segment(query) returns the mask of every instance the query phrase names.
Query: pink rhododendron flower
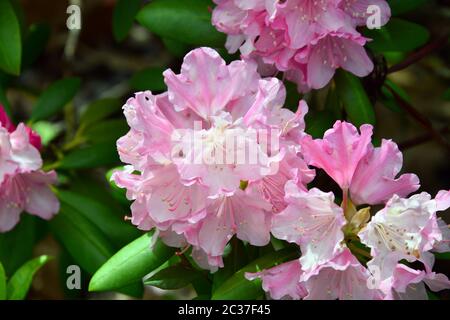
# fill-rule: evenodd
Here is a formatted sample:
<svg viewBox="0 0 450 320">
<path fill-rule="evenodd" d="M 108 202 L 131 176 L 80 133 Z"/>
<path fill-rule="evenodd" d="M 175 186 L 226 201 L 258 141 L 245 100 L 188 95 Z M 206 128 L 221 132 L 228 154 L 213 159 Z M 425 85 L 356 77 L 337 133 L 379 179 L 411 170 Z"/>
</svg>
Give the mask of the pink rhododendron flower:
<svg viewBox="0 0 450 320">
<path fill-rule="evenodd" d="M 339 2 L 339 7 L 347 13 L 352 19 L 354 23 L 358 26 L 364 26 L 367 24 L 367 20 L 372 13 L 368 10 L 370 6 L 375 6 L 379 8 L 380 15 L 381 25 L 385 25 L 388 21 L 390 17 L 390 9 L 388 3 L 384 0 L 343 0 Z"/>
<path fill-rule="evenodd" d="M 395 269 L 391 277 L 383 281 L 381 288 L 385 291 L 385 295 L 384 299 L 389 300 L 428 300 L 428 295 L 425 286 L 426 285 L 433 291 L 435 292 L 450 288 L 450 282 L 446 276 L 442 274 L 437 274 L 433 272 L 429 273 L 422 270 L 415 270 L 403 264 L 398 264 Z"/>
<path fill-rule="evenodd" d="M 264 291 L 268 292 L 271 298 L 276 299 L 294 299 L 298 300 L 304 298 L 308 293 L 303 282 L 300 281 L 301 274 L 303 273 L 300 262 L 299 260 L 293 260 L 263 271 L 258 273 L 246 273 L 246 279 L 253 280 L 257 278 L 262 278 L 262 287 Z"/>
<path fill-rule="evenodd" d="M 304 299 L 327 300 L 367 300 L 380 299 L 382 295 L 380 290 L 368 287 L 367 282 L 370 276 L 369 272 L 352 254 L 347 248 L 331 260 L 317 268 L 306 281 L 305 284 L 308 294 Z"/>
<path fill-rule="evenodd" d="M 374 147 L 371 142 L 372 126 L 364 124 L 359 131 L 350 123 L 337 121 L 333 128 L 326 132 L 323 139 L 314 139 L 306 134 L 299 136 L 301 152 L 307 163 L 324 170 L 343 190 L 343 200 L 341 206 L 336 205 L 333 193 L 326 193 L 314 188 L 308 190 L 294 181 L 287 181 L 285 185 L 285 208 L 273 216 L 271 232 L 276 238 L 299 244 L 302 254 L 299 260 L 249 276 L 262 278 L 264 288 L 273 298 L 318 299 L 395 299 L 411 297 L 409 291 L 416 289 L 421 291 L 417 296 L 426 296 L 425 285 L 433 290 L 438 291 L 449 287 L 449 282 L 445 275 L 433 273 L 434 257 L 430 251 L 448 252 L 448 226 L 435 214 L 450 207 L 450 191 L 440 191 L 434 200 L 426 193 L 417 194 L 407 198 L 403 198 L 419 188 L 419 180 L 415 175 L 405 174 L 396 178 L 402 166 L 402 156 L 395 143 L 384 139 L 380 147 Z M 423 263 L 425 270 L 406 271 L 398 264 L 404 260 L 411 262 L 419 260 Z M 369 205 L 385 204 L 384 208 L 371 217 Z M 276 284 L 277 279 L 282 283 L 286 283 L 286 291 Z M 359 205 L 359 211 L 353 204 Z"/>
<path fill-rule="evenodd" d="M 386 202 L 393 195 L 406 196 L 419 188 L 419 180 L 415 174 L 404 174 L 396 179 L 402 165 L 402 155 L 395 143 L 389 140 L 383 140 L 381 146 L 376 148 L 370 143 L 373 129 L 371 125 L 362 125 L 359 132 L 351 123 L 337 121 L 333 127 L 325 132 L 323 139 L 313 139 L 307 135 L 302 141 L 303 153 L 309 164 L 322 169 L 332 178 L 333 178 L 344 191 L 344 197 L 349 190 L 351 200 L 356 204 L 378 204 Z"/>
<path fill-rule="evenodd" d="M 128 198 L 135 201 L 132 206 L 132 222 L 145 230 L 153 228 L 178 234 L 201 255 L 199 260 L 211 262 L 214 266 L 221 265 L 221 257 L 228 241 L 235 235 L 240 239 L 259 246 L 267 244 L 270 239 L 270 222 L 273 212 L 280 212 L 284 207 L 284 185 L 287 180 L 292 180 L 304 187 L 314 176 L 314 171 L 308 168 L 300 154 L 300 146 L 296 142 L 304 133 L 304 117 L 308 109 L 304 102 L 300 102 L 297 114 L 282 108 L 286 93 L 282 82 L 275 78 L 261 78 L 256 71 L 256 64 L 248 61 L 236 61 L 227 65 L 214 49 L 201 48 L 191 51 L 185 58 L 179 75 L 170 70 L 163 73 L 168 89 L 166 93 L 154 95 L 150 92 L 140 92 L 126 102 L 124 112 L 131 129 L 127 135 L 119 139 L 117 146 L 122 161 L 129 164 L 126 169 L 115 173 L 112 178 L 120 186 L 126 188 Z"/>
<path fill-rule="evenodd" d="M 351 253 L 348 249 L 344 249 L 338 254 L 327 262 L 320 265 L 305 277 L 300 261 L 296 260 L 285 263 L 273 268 L 254 274 L 246 274 L 247 279 L 252 280 L 258 277 L 262 279 L 263 283 L 263 288 L 274 299 L 288 298 L 295 299 L 330 300 L 340 299 L 341 300 L 363 300 L 382 299 L 383 295 L 381 290 L 368 288 L 367 283 L 370 276 L 369 272 Z"/>
<path fill-rule="evenodd" d="M 4 127 L 9 133 L 13 132 L 16 128 L 9 118 L 4 109 L 0 104 L 0 126 Z M 25 130 L 26 130 L 29 137 L 30 142 L 35 148 L 39 150 L 42 146 L 41 141 L 41 137 L 30 128 L 26 126 L 25 125 Z"/>
<path fill-rule="evenodd" d="M 361 241 L 371 248 L 371 254 L 374 258 L 368 264 L 380 267 L 382 280 L 391 275 L 396 266 L 398 261 L 405 259 L 411 262 L 420 259 L 429 270 L 433 265 L 429 262 L 428 252 L 434 248 L 436 244 L 442 240 L 442 234 L 437 222 L 436 212 L 438 209 L 436 202 L 429 194 L 424 192 L 405 199 L 401 198 L 395 194 L 388 202 L 385 208 L 379 211 L 359 234 Z"/>
<path fill-rule="evenodd" d="M 56 182 L 56 172 L 45 173 L 41 169 L 43 163 L 38 150 L 33 142 L 39 142 L 38 147 L 40 144 L 40 140 L 37 135 L 24 125 L 20 123 L 17 128 L 12 124 L 1 106 L 0 107 L 0 221 L 0 232 L 5 232 L 11 230 L 18 222 L 20 218 L 20 214 L 24 211 L 48 220 L 59 211 L 59 203 L 49 186 Z"/>
<path fill-rule="evenodd" d="M 288 79 L 297 82 L 299 89 L 305 91 L 322 88 L 330 81 L 336 69 L 342 68 L 361 77 L 368 75 L 373 70 L 373 64 L 364 49 L 367 40 L 355 28 L 366 24 L 373 14 L 380 14 L 380 25 L 386 24 L 390 16 L 390 8 L 385 0 L 289 0 L 285 1 L 271 0 L 248 1 L 244 0 L 214 0 L 217 5 L 213 12 L 212 21 L 218 30 L 228 35 L 226 46 L 231 53 L 240 49 L 242 55 L 246 58 L 254 59 L 263 65 L 275 66 L 279 70 L 285 72 Z M 378 10 L 372 12 L 374 8 Z"/>
<path fill-rule="evenodd" d="M 343 209 L 334 203 L 334 195 L 331 193 L 325 193 L 315 188 L 308 191 L 301 190 L 291 182 L 286 183 L 286 200 L 288 204 L 286 209 L 273 217 L 272 228 L 273 235 L 278 238 L 299 244 L 301 248 L 302 254 L 300 261 L 302 265 L 303 271 L 308 272 L 322 264 L 328 262 L 342 250 L 341 241 L 345 238 L 342 229 L 345 223 Z"/>
</svg>

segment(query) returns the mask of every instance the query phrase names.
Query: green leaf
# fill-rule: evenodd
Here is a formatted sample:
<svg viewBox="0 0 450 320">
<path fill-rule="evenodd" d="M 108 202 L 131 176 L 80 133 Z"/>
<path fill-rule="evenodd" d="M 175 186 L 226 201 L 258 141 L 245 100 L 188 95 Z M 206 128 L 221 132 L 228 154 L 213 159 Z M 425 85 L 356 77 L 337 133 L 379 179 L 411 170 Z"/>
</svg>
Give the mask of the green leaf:
<svg viewBox="0 0 450 320">
<path fill-rule="evenodd" d="M 85 130 L 84 137 L 91 143 L 97 144 L 110 142 L 111 143 L 115 143 L 120 137 L 125 135 L 129 131 L 129 127 L 127 123 L 124 119 L 115 119 L 111 120 L 108 120 L 101 122 L 94 126 L 92 126 Z"/>
<path fill-rule="evenodd" d="M 16 271 L 9 281 L 7 286 L 8 296 L 8 300 L 21 300 L 25 298 L 31 285 L 34 276 L 37 271 L 50 260 L 49 256 L 44 255 L 27 262 L 21 268 Z"/>
<path fill-rule="evenodd" d="M 416 9 L 428 1 L 426 0 L 388 0 L 389 5 L 391 9 L 392 15 L 397 15 L 405 13 Z"/>
<path fill-rule="evenodd" d="M 327 110 L 313 113 L 308 113 L 306 117 L 306 122 L 307 124 L 306 128 L 306 132 L 314 138 L 321 138 L 326 130 L 333 126 L 335 119 L 332 113 Z"/>
<path fill-rule="evenodd" d="M 123 204 L 128 205 L 130 204 L 130 201 L 127 199 L 126 194 L 126 189 L 118 187 L 111 179 L 112 176 L 115 171 L 123 170 L 125 168 L 123 166 L 110 169 L 106 174 L 106 179 L 110 186 L 112 196 L 118 201 Z"/>
<path fill-rule="evenodd" d="M 225 42 L 225 35 L 218 32 L 211 24 L 211 14 L 208 8 L 213 6 L 212 1 L 200 0 L 154 0 L 139 11 L 137 18 L 138 22 L 155 34 L 161 37 L 176 40 L 185 43 L 199 46 L 222 47 Z"/>
<path fill-rule="evenodd" d="M 427 291 L 428 299 L 431 300 L 441 300 L 439 296 L 435 293 L 428 290 Z"/>
<path fill-rule="evenodd" d="M 34 24 L 30 26 L 28 34 L 25 39 L 23 49 L 22 67 L 26 68 L 32 65 L 39 57 L 44 51 L 50 36 L 50 27 L 45 24 Z"/>
<path fill-rule="evenodd" d="M 411 103 L 411 98 L 405 90 L 398 86 L 393 82 L 389 79 L 385 79 L 385 84 L 386 85 L 382 86 L 381 91 L 382 95 L 381 100 L 383 104 L 384 105 L 390 109 L 395 112 L 403 113 L 404 111 L 398 104 L 398 103 L 391 91 L 386 87 L 390 88 L 406 101 Z"/>
<path fill-rule="evenodd" d="M 21 220 L 18 225 L 16 225 L 14 229 L 6 233 L 0 233 L 0 261 L 2 261 L 7 275 L 10 275 L 29 259 L 32 257 L 33 246 L 36 239 L 36 222 L 37 218 L 27 214 L 21 216 Z"/>
<path fill-rule="evenodd" d="M 109 187 L 102 178 L 101 175 L 97 176 L 92 175 L 92 172 L 86 171 L 75 171 L 70 178 L 70 190 L 75 192 L 86 197 L 94 198 L 101 203 L 106 206 L 113 212 L 121 219 L 123 219 L 123 212 L 118 212 L 118 208 L 129 211 L 130 203 L 127 203 L 125 207 L 121 207 L 120 205 L 109 192 Z"/>
<path fill-rule="evenodd" d="M 85 110 L 80 119 L 80 126 L 84 127 L 84 128 L 88 127 L 92 125 L 96 125 L 99 121 L 104 119 L 112 115 L 121 110 L 122 104 L 118 99 L 110 98 L 103 99 L 97 100 L 87 106 Z"/>
<path fill-rule="evenodd" d="M 40 122 L 33 123 L 31 126 L 34 131 L 39 134 L 40 137 L 43 145 L 46 146 L 54 139 L 63 131 L 63 126 L 64 125 L 46 121 L 38 121 Z"/>
<path fill-rule="evenodd" d="M 134 74 L 130 81 L 130 85 L 134 90 L 141 91 L 149 90 L 154 91 L 163 91 L 167 89 L 166 85 L 164 81 L 163 74 L 166 68 L 152 67 L 153 68 L 148 68 L 138 72 Z"/>
<path fill-rule="evenodd" d="M 288 81 L 285 82 L 286 94 L 286 96 L 285 107 L 294 112 L 296 112 L 298 108 L 299 102 L 302 98 L 302 95 L 300 94 L 296 84 L 292 82 Z"/>
<path fill-rule="evenodd" d="M 375 124 L 375 113 L 372 105 L 363 87 L 359 78 L 343 70 L 337 70 L 335 78 L 336 88 L 340 99 L 344 105 L 345 110 L 350 120 L 354 125 L 359 126 L 366 123 L 371 124 Z"/>
<path fill-rule="evenodd" d="M 136 282 L 124 287 L 118 289 L 115 291 L 140 299 L 142 299 L 142 297 L 144 293 L 144 286 L 142 282 L 140 281 L 138 282 Z"/>
<path fill-rule="evenodd" d="M 229 278 L 243 267 L 250 261 L 248 251 L 243 242 L 234 237 L 230 242 L 230 246 L 231 252 L 224 257 L 224 267 L 219 269 L 218 271 L 213 274 L 213 286 L 212 290 L 215 291 L 219 287 Z M 250 245 L 247 247 L 251 247 Z"/>
<path fill-rule="evenodd" d="M 6 112 L 10 118 L 12 117 L 12 113 L 10 104 L 7 98 L 5 90 L 1 84 L 0 87 L 0 103 L 3 107 Z"/>
<path fill-rule="evenodd" d="M 99 229 L 119 247 L 137 238 L 141 234 L 137 229 L 126 222 L 117 215 L 111 212 L 110 208 L 97 201 L 95 198 L 87 197 L 72 191 L 67 190 L 59 190 L 57 194 L 61 202 L 66 204 L 76 210 Z"/>
<path fill-rule="evenodd" d="M 75 150 L 66 155 L 61 161 L 58 168 L 65 169 L 84 169 L 110 165 L 118 162 L 119 160 L 116 147 L 114 142 L 110 142 L 106 143 L 101 143 Z"/>
<path fill-rule="evenodd" d="M 31 118 L 33 121 L 42 120 L 54 115 L 59 111 L 70 101 L 71 101 L 77 92 L 81 84 L 81 80 L 78 78 L 65 78 L 54 83 L 49 86 L 43 93 L 39 98 L 32 110 Z"/>
<path fill-rule="evenodd" d="M 179 41 L 174 40 L 167 38 L 162 38 L 162 41 L 166 48 L 168 52 L 177 57 L 181 58 L 185 56 L 185 55 L 190 49 L 189 45 L 186 44 Z"/>
<path fill-rule="evenodd" d="M 365 30 L 365 36 L 374 40 L 367 44 L 368 47 L 378 53 L 389 52 L 408 52 L 418 48 L 427 43 L 430 35 L 427 29 L 417 24 L 397 18 L 392 18 L 388 24 L 379 29 Z"/>
<path fill-rule="evenodd" d="M 94 225 L 78 211 L 64 203 L 61 203 L 61 208 L 60 213 L 49 222 L 52 232 L 63 245 L 76 262 L 85 270 L 92 275 L 108 258 L 112 256 L 115 251 L 111 243 L 98 227 Z"/>
<path fill-rule="evenodd" d="M 448 89 L 443 93 L 442 98 L 447 101 L 450 101 L 450 88 Z"/>
<path fill-rule="evenodd" d="M 0 68 L 6 72 L 15 75 L 20 75 L 21 63 L 22 49 L 20 24 L 14 8 L 12 4 L 9 0 L 2 0 L 0 3 Z"/>
<path fill-rule="evenodd" d="M 444 252 L 442 253 L 435 253 L 435 255 L 436 259 L 443 260 L 450 260 L 450 252 Z"/>
<path fill-rule="evenodd" d="M 157 268 L 169 259 L 174 253 L 175 248 L 170 248 L 163 244 L 159 239 L 151 249 L 150 246 L 152 238 L 151 233 L 147 233 L 129 244 L 120 250 L 103 265 L 94 275 L 89 285 L 89 291 L 103 291 L 114 290 L 140 280 L 146 275 Z"/>
<path fill-rule="evenodd" d="M 0 263 L 0 300 L 6 300 L 7 296 L 7 288 L 6 284 L 7 284 L 6 280 L 6 278 L 7 280 L 5 271 L 1 262 Z"/>
<path fill-rule="evenodd" d="M 125 39 L 127 35 L 133 24 L 135 18 L 140 8 L 141 0 L 118 0 L 113 13 L 113 32 L 115 39 L 119 42 Z"/>
<path fill-rule="evenodd" d="M 220 286 L 213 294 L 212 299 L 215 300 L 228 300 L 232 299 L 241 300 L 255 299 L 262 294 L 261 281 L 259 280 L 250 281 L 245 278 L 245 272 L 254 273 L 292 259 L 296 258 L 298 255 L 297 249 L 291 247 L 268 254 L 252 262 L 237 272 Z"/>
<path fill-rule="evenodd" d="M 201 272 L 196 270 L 187 268 L 181 265 L 175 265 L 164 269 L 158 272 L 148 279 L 144 281 L 144 284 L 156 287 L 167 290 L 178 289 L 186 287 L 197 279 L 202 276 Z"/>
</svg>

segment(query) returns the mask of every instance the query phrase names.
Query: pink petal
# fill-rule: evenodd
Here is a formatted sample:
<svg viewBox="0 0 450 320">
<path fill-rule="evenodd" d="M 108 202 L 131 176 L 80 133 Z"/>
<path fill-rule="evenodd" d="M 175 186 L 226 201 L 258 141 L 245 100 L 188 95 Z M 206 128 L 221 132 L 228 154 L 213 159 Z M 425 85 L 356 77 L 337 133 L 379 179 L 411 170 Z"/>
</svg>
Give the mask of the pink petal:
<svg viewBox="0 0 450 320">
<path fill-rule="evenodd" d="M 262 287 L 264 291 L 269 293 L 271 298 L 277 300 L 286 298 L 295 299 L 301 299 L 307 295 L 307 292 L 303 283 L 300 282 L 300 277 L 302 273 L 300 262 L 297 260 L 292 260 L 294 261 L 287 262 L 275 267 L 256 273 L 246 273 L 245 277 L 250 280 L 254 280 L 256 278 L 262 278 Z"/>
<path fill-rule="evenodd" d="M 402 165 L 402 155 L 397 146 L 394 142 L 387 140 L 383 140 L 381 147 L 377 148 L 370 147 L 368 153 L 359 163 L 351 182 L 350 189 L 352 201 L 356 204 L 368 204 L 373 205 L 385 202 L 395 194 L 401 197 L 407 196 L 419 188 L 419 180 L 417 176 L 413 174 L 406 174 L 402 175 L 397 179 L 395 178 L 401 169 Z"/>
<path fill-rule="evenodd" d="M 57 179 L 54 171 L 46 173 L 39 171 L 27 174 L 23 174 L 23 178 L 29 189 L 27 196 L 28 201 L 25 206 L 25 210 L 29 213 L 40 217 L 47 220 L 51 219 L 59 211 L 60 205 L 58 199 L 50 189 L 50 185 L 55 183 Z"/>
<path fill-rule="evenodd" d="M 326 131 L 323 139 L 319 139 L 313 140 L 310 136 L 306 136 L 301 142 L 304 156 L 309 164 L 325 170 L 327 174 L 335 180 L 342 189 L 347 189 L 350 185 L 355 171 L 360 161 L 367 153 L 371 138 L 373 129 L 371 125 L 362 125 L 360 129 L 362 134 L 359 134 L 357 130 L 352 124 L 345 122 L 337 121 L 332 128 Z"/>
<path fill-rule="evenodd" d="M 302 251 L 302 256 L 300 260 L 302 267 L 305 272 L 309 272 L 319 265 L 328 262 L 342 249 L 341 242 L 344 237 L 341 229 L 346 222 L 341 208 L 334 203 L 334 195 L 331 193 L 325 193 L 315 188 L 312 189 L 307 192 L 300 190 L 293 182 L 288 182 L 286 186 L 286 199 L 288 203 L 288 207 L 283 211 L 278 214 L 274 215 L 272 225 L 272 232 L 275 237 L 299 244 Z"/>
<path fill-rule="evenodd" d="M 22 209 L 18 207 L 15 203 L 13 204 L 6 201 L 3 200 L 5 199 L 0 198 L 0 233 L 7 232 L 13 229 L 18 222 L 19 222 L 20 216 Z"/>
</svg>

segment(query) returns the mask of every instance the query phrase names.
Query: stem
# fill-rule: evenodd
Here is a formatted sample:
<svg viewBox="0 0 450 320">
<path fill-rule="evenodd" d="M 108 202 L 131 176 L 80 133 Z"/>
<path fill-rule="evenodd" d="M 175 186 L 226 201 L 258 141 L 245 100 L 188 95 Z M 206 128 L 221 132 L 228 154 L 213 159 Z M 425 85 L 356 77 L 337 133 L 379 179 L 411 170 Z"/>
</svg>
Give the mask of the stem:
<svg viewBox="0 0 450 320">
<path fill-rule="evenodd" d="M 450 145 L 448 141 L 442 137 L 440 133 L 434 129 L 430 120 L 423 115 L 399 95 L 386 83 L 385 86 L 393 95 L 398 104 L 427 131 L 431 137 L 444 147 L 450 152 Z"/>
<path fill-rule="evenodd" d="M 60 163 L 58 160 L 57 162 L 56 162 L 43 166 L 42 170 L 46 172 L 52 170 L 57 169 L 59 167 Z"/>
<path fill-rule="evenodd" d="M 388 73 L 393 73 L 402 70 L 419 61 L 434 51 L 439 49 L 443 47 L 447 44 L 448 32 L 434 41 L 429 43 L 423 47 L 419 50 L 412 54 L 403 61 L 393 66 L 388 69 Z"/>
<path fill-rule="evenodd" d="M 348 245 L 351 251 L 359 254 L 360 255 L 370 259 L 372 259 L 372 257 L 369 253 L 362 249 L 361 249 L 350 243 Z"/>
<path fill-rule="evenodd" d="M 344 188 L 343 191 L 343 200 L 341 206 L 342 207 L 344 212 L 348 211 L 347 210 L 348 204 L 348 188 Z"/>
<path fill-rule="evenodd" d="M 433 136 L 429 133 L 427 133 L 414 138 L 413 138 L 402 143 L 399 143 L 399 149 L 402 150 L 406 150 L 406 149 L 414 147 L 427 142 L 433 139 Z M 442 135 L 450 132 L 450 127 L 447 126 L 437 131 Z"/>
</svg>

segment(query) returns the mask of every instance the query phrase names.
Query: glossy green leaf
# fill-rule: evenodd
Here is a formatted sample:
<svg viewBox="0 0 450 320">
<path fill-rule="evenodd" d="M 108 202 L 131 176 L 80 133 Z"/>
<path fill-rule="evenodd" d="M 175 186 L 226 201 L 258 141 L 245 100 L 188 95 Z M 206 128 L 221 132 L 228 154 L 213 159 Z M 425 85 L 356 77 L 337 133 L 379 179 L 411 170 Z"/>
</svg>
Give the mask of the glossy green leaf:
<svg viewBox="0 0 450 320">
<path fill-rule="evenodd" d="M 33 246 L 36 240 L 36 222 L 37 218 L 27 214 L 23 214 L 19 223 L 13 230 L 5 233 L 0 233 L 0 261 L 2 261 L 4 267 L 7 275 L 9 276 L 29 259 L 32 257 Z"/>
<path fill-rule="evenodd" d="M 396 18 L 392 18 L 389 23 L 380 29 L 366 30 L 365 36 L 374 40 L 368 43 L 367 46 L 376 52 L 382 53 L 385 52 L 408 52 L 418 48 L 426 44 L 430 36 L 428 30 L 422 26 L 408 21 Z"/>
<path fill-rule="evenodd" d="M 45 147 L 63 131 L 63 125 L 61 124 L 56 123 L 47 121 L 40 121 L 33 123 L 31 127 L 37 133 L 38 133 L 41 138 L 42 143 Z"/>
<path fill-rule="evenodd" d="M 200 271 L 185 267 L 179 264 L 164 269 L 158 272 L 148 279 L 144 281 L 144 284 L 156 287 L 167 290 L 178 289 L 185 287 L 192 283 L 201 276 L 206 277 L 206 274 L 202 274 Z"/>
<path fill-rule="evenodd" d="M 50 222 L 50 227 L 52 232 L 63 245 L 69 253 L 80 266 L 89 273 L 92 274 L 104 263 L 112 256 L 115 250 L 110 242 L 100 229 L 93 224 L 78 211 L 64 203 L 61 203 L 61 208 L 60 213 L 53 218 Z"/>
<path fill-rule="evenodd" d="M 23 46 L 23 50 L 22 67 L 26 68 L 32 65 L 39 57 L 44 51 L 50 36 L 50 27 L 45 24 L 34 24 L 30 26 L 28 34 L 25 39 Z"/>
<path fill-rule="evenodd" d="M 416 9 L 427 2 L 429 0 L 388 0 L 389 5 L 391 9 L 392 15 L 397 15 L 405 13 Z"/>
<path fill-rule="evenodd" d="M 115 183 L 115 182 L 111 180 L 112 175 L 115 171 L 122 170 L 125 168 L 122 166 L 120 167 L 112 168 L 107 172 L 105 177 L 110 186 L 111 192 L 111 193 L 116 200 L 123 204 L 128 205 L 130 204 L 130 202 L 126 197 L 126 189 L 118 187 Z"/>
<path fill-rule="evenodd" d="M 389 87 L 390 88 L 406 101 L 411 103 L 411 99 L 407 92 L 403 89 L 395 84 L 394 82 L 389 79 L 385 79 L 385 84 L 381 89 L 382 96 L 381 98 L 381 102 L 387 107 L 392 110 L 392 111 L 401 113 L 405 111 L 399 106 L 397 101 L 392 93 L 388 88 Z"/>
<path fill-rule="evenodd" d="M 134 90 L 141 91 L 149 90 L 152 91 L 162 91 L 166 90 L 166 85 L 164 81 L 163 74 L 166 68 L 152 67 L 153 68 L 148 68 L 138 72 L 134 74 L 130 81 L 130 85 Z"/>
<path fill-rule="evenodd" d="M 18 269 L 10 279 L 7 286 L 8 299 L 13 300 L 21 300 L 25 298 L 31 285 L 34 276 L 37 271 L 44 265 L 49 261 L 50 257 L 44 255 L 27 262 Z"/>
<path fill-rule="evenodd" d="M 302 98 L 302 95 L 300 94 L 296 84 L 292 82 L 288 81 L 285 82 L 286 94 L 286 96 L 285 107 L 294 112 L 296 112 L 298 108 L 299 102 Z"/>
<path fill-rule="evenodd" d="M 444 252 L 442 253 L 435 253 L 435 255 L 436 259 L 443 260 L 450 260 L 450 252 Z"/>
<path fill-rule="evenodd" d="M 121 110 L 122 104 L 118 99 L 110 98 L 106 98 L 104 99 L 97 100 L 92 103 L 88 105 L 80 119 L 80 126 L 84 127 L 88 127 L 92 125 L 96 125 L 99 121 L 104 119 L 112 115 Z"/>
<path fill-rule="evenodd" d="M 12 112 L 10 104 L 8 99 L 7 98 L 5 90 L 3 86 L 1 84 L 0 87 L 0 104 L 1 104 L 8 115 L 10 117 L 12 116 Z"/>
<path fill-rule="evenodd" d="M 129 296 L 141 299 L 144 293 L 144 286 L 142 282 L 141 281 L 137 281 L 137 282 L 131 284 L 127 286 L 120 288 L 114 291 L 116 291 Z"/>
<path fill-rule="evenodd" d="M 103 143 L 115 143 L 120 137 L 125 135 L 130 129 L 125 119 L 112 119 L 103 121 L 86 129 L 83 135 L 87 140 L 88 142 L 96 144 Z"/>
<path fill-rule="evenodd" d="M 92 172 L 86 171 L 75 171 L 70 178 L 70 190 L 75 192 L 86 197 L 93 198 L 100 202 L 107 207 L 121 219 L 123 219 L 123 212 L 118 209 L 120 209 L 129 211 L 129 202 L 125 207 L 121 207 L 120 205 L 109 192 L 109 187 L 102 178 L 101 175 L 97 176 L 93 175 Z"/>
<path fill-rule="evenodd" d="M 3 266 L 1 262 L 0 263 L 0 300 L 5 300 L 7 297 L 7 280 L 5 271 Z"/>
<path fill-rule="evenodd" d="M 133 24 L 135 17 L 138 12 L 142 1 L 140 0 L 118 0 L 114 9 L 113 16 L 113 33 L 116 41 L 121 41 L 125 39 L 127 35 Z"/>
<path fill-rule="evenodd" d="M 442 98 L 447 101 L 450 101 L 450 88 L 448 89 L 443 93 Z"/>
<path fill-rule="evenodd" d="M 375 124 L 375 114 L 374 109 L 363 87 L 360 79 L 353 75 L 343 70 L 337 70 L 335 78 L 336 88 L 338 95 L 344 106 L 346 112 L 350 121 L 357 126 L 367 123 L 370 124 Z"/>
<path fill-rule="evenodd" d="M 122 219 L 118 215 L 111 212 L 111 209 L 101 203 L 94 198 L 88 197 L 69 190 L 59 190 L 57 194 L 61 202 L 66 204 L 76 210 L 105 234 L 109 238 L 111 239 L 113 243 L 120 247 L 129 242 L 137 238 L 140 234 L 138 230 L 130 224 Z M 117 210 L 121 210 L 119 207 Z"/>
<path fill-rule="evenodd" d="M 138 12 L 137 19 L 139 23 L 161 37 L 176 40 L 185 43 L 200 46 L 220 47 L 224 45 L 225 41 L 225 35 L 217 31 L 211 24 L 211 14 L 209 7 L 213 6 L 212 1 L 202 0 L 154 0 L 143 8 Z"/>
<path fill-rule="evenodd" d="M 180 57 L 178 58 L 184 57 L 186 53 L 190 50 L 190 46 L 182 42 L 167 38 L 163 38 L 162 41 L 166 48 L 168 52 L 169 52 L 176 57 Z"/>
<path fill-rule="evenodd" d="M 336 120 L 331 112 L 327 110 L 313 113 L 308 113 L 306 119 L 307 126 L 306 127 L 306 132 L 314 138 L 319 138 L 323 137 L 324 132 L 334 125 L 335 120 Z"/>
<path fill-rule="evenodd" d="M 169 259 L 174 253 L 174 248 L 167 247 L 159 239 L 152 248 L 150 248 L 152 237 L 151 233 L 147 233 L 132 242 L 120 250 L 112 257 L 96 272 L 91 280 L 89 287 L 89 291 L 103 291 L 114 290 L 140 280 L 146 275 L 157 268 Z"/>
<path fill-rule="evenodd" d="M 224 267 L 219 269 L 218 271 L 213 274 L 213 283 L 212 290 L 214 291 L 218 288 L 229 278 L 243 267 L 249 262 L 249 256 L 247 250 L 242 241 L 241 241 L 234 237 L 230 243 L 231 252 L 224 257 Z"/>
<path fill-rule="evenodd" d="M 66 155 L 61 161 L 58 168 L 65 169 L 84 169 L 97 167 L 111 165 L 118 162 L 119 160 L 117 153 L 115 142 L 109 142 L 105 143 L 101 143 L 75 150 Z"/>
<path fill-rule="evenodd" d="M 22 49 L 20 24 L 13 5 L 10 0 L 2 0 L 0 3 L 0 69 L 1 69 L 10 74 L 19 75 L 21 67 L 21 63 Z"/>
<path fill-rule="evenodd" d="M 80 86 L 81 82 L 80 78 L 66 78 L 53 83 L 42 93 L 32 110 L 31 119 L 34 121 L 46 119 L 52 116 L 61 110 L 67 103 L 71 101 L 77 92 Z"/>
<path fill-rule="evenodd" d="M 245 272 L 254 273 L 292 259 L 296 258 L 298 255 L 297 249 L 290 248 L 284 249 L 268 254 L 252 262 L 237 272 L 220 286 L 213 294 L 212 299 L 215 300 L 228 300 L 232 299 L 241 300 L 255 299 L 262 294 L 261 281 L 259 280 L 250 281 L 245 278 Z"/>
</svg>

